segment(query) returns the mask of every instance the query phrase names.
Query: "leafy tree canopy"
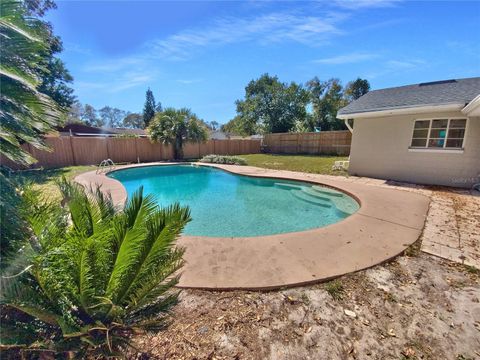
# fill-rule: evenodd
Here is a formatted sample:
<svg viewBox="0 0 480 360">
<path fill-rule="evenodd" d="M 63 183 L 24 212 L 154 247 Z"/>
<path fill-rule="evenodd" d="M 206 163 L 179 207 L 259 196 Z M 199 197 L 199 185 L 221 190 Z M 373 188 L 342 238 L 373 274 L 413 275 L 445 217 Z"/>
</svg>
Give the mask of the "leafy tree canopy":
<svg viewBox="0 0 480 360">
<path fill-rule="evenodd" d="M 348 83 L 344 90 L 339 79 L 334 78 L 324 81 L 316 77 L 309 81 L 304 87 L 293 82 L 289 84 L 280 82 L 277 77 L 264 74 L 259 79 L 253 80 L 246 86 L 245 100 L 236 100 L 237 116 L 221 127 L 223 131 L 245 136 L 257 133 L 286 132 L 305 132 L 320 129 L 324 131 L 346 129 L 344 122 L 335 118 L 339 109 L 368 92 L 370 88 L 368 80 L 359 78 L 354 81 Z"/>
<path fill-rule="evenodd" d="M 123 127 L 135 129 L 142 129 L 144 125 L 143 117 L 141 114 L 137 113 L 128 113 L 123 120 Z"/>
<path fill-rule="evenodd" d="M 101 120 L 102 126 L 106 126 L 112 128 L 121 127 L 123 123 L 123 119 L 125 118 L 127 113 L 120 109 L 108 106 L 105 106 L 98 111 Z"/>
<path fill-rule="evenodd" d="M 300 85 L 293 82 L 289 84 L 280 82 L 277 77 L 264 74 L 259 78 L 250 82 L 245 89 L 245 99 L 236 102 L 238 116 L 240 117 L 241 131 L 250 135 L 257 132 L 264 133 L 288 132 L 292 128 L 296 121 L 304 121 L 307 115 L 306 107 L 309 99 L 307 91 Z"/>
<path fill-rule="evenodd" d="M 206 141 L 208 137 L 208 132 L 204 122 L 195 115 L 190 109 L 184 108 L 181 109 L 167 108 L 162 112 L 157 114 L 147 130 L 152 141 L 165 143 L 166 144 L 174 144 L 174 155 L 175 159 L 183 159 L 183 146 L 184 142 L 192 141 L 201 142 Z"/>
<path fill-rule="evenodd" d="M 52 51 L 51 44 L 55 42 L 51 29 L 47 23 L 29 15 L 23 2 L 13 0 L 0 2 L 0 35 L 2 39 L 2 50 L 0 54 L 0 78 L 2 93 L 0 100 L 0 106 L 2 110 L 0 114 L 0 152 L 13 161 L 24 164 L 34 163 L 35 159 L 20 147 L 21 142 L 27 142 L 38 149 L 49 150 L 40 136 L 51 131 L 62 121 L 62 108 L 54 99 L 41 91 L 43 78 L 48 71 L 48 66 L 52 58 Z"/>
<path fill-rule="evenodd" d="M 345 88 L 345 96 L 348 102 L 350 102 L 359 98 L 369 92 L 370 88 L 370 83 L 365 79 L 357 78 L 357 79 L 348 83 L 347 84 Z"/>
</svg>

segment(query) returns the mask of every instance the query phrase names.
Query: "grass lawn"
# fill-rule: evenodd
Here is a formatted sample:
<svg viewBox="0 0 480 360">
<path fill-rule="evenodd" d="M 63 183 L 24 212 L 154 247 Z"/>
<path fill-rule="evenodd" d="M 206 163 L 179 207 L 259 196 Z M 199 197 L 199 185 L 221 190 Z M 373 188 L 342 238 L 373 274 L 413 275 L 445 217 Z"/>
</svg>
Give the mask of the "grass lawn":
<svg viewBox="0 0 480 360">
<path fill-rule="evenodd" d="M 335 161 L 348 160 L 348 157 L 334 156 L 297 155 L 285 155 L 263 154 L 251 154 L 249 155 L 243 155 L 239 156 L 246 160 L 248 165 L 264 168 L 295 171 L 320 174 L 335 175 L 347 175 L 347 172 L 342 170 L 332 170 L 332 167 Z"/>
<path fill-rule="evenodd" d="M 59 179 L 64 175 L 67 180 L 72 180 L 77 175 L 83 172 L 94 170 L 96 166 L 72 166 L 53 169 L 43 169 L 41 168 L 32 170 L 18 171 L 12 177 L 20 183 L 30 183 L 34 184 L 34 187 L 42 190 L 42 194 L 47 198 L 56 198 L 60 199 L 60 193 L 55 183 L 55 181 Z"/>
</svg>

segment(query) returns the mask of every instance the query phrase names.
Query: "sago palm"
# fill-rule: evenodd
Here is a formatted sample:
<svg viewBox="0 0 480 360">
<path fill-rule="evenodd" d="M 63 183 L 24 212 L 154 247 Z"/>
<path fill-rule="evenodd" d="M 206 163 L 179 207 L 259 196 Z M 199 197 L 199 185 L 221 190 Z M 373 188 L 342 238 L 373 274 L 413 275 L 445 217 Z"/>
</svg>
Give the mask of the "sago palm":
<svg viewBox="0 0 480 360">
<path fill-rule="evenodd" d="M 0 153 L 17 163 L 28 164 L 36 160 L 27 152 L 20 147 L 21 142 L 26 142 L 37 148 L 44 150 L 48 149 L 40 136 L 51 131 L 60 122 L 61 113 L 56 103 L 50 98 L 37 90 L 40 74 L 45 72 L 44 61 L 49 55 L 47 41 L 49 35 L 46 23 L 28 16 L 22 1 L 6 0 L 0 2 L 0 35 L 2 48 L 0 55 Z"/>
<path fill-rule="evenodd" d="M 176 204 L 166 208 L 158 208 L 152 196 L 144 196 L 141 188 L 132 195 L 121 211 L 116 209 L 109 195 L 105 195 L 98 189 L 90 191 L 63 181 L 60 186 L 64 196 L 65 209 L 53 204 L 43 203 L 34 198 L 29 221 L 32 229 L 30 265 L 19 275 L 2 278 L 2 303 L 20 314 L 20 319 L 8 319 L 2 322 L 2 333 L 10 335 L 10 343 L 18 343 L 24 329 L 30 330 L 32 318 L 40 325 L 36 329 L 39 338 L 50 340 L 32 342 L 24 339 L 23 344 L 31 348 L 36 346 L 54 351 L 74 351 L 78 354 L 97 353 L 104 355 L 113 355 L 128 344 L 128 337 L 137 331 L 159 330 L 165 326 L 167 312 L 177 299 L 178 293 L 171 288 L 178 282 L 178 271 L 182 265 L 183 250 L 173 245 L 190 218 L 189 210 Z"/>
<path fill-rule="evenodd" d="M 151 139 L 156 142 L 161 142 L 165 144 L 172 144 L 174 149 L 174 155 L 175 159 L 183 159 L 183 143 L 189 141 L 202 142 L 207 140 L 208 134 L 206 127 L 202 122 L 190 109 L 184 108 L 178 110 L 173 108 L 167 108 L 162 112 L 157 114 L 151 123 L 148 128 L 148 132 Z"/>
</svg>

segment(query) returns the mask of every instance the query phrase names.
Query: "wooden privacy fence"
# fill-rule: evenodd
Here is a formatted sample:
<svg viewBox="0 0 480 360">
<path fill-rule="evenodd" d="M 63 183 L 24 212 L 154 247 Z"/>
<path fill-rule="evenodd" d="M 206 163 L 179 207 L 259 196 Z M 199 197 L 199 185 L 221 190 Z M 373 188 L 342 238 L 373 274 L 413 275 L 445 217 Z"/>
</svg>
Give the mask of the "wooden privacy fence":
<svg viewBox="0 0 480 360">
<path fill-rule="evenodd" d="M 351 132 L 347 130 L 343 131 L 333 131 L 302 133 L 285 133 L 265 134 L 263 141 L 264 152 L 275 153 L 302 154 L 323 154 L 348 156 L 350 152 L 351 138 Z"/>
<path fill-rule="evenodd" d="M 51 152 L 41 151 L 28 144 L 22 144 L 23 148 L 32 154 L 38 161 L 33 167 L 51 168 L 76 165 L 90 165 L 99 164 L 102 160 L 110 158 L 116 163 L 133 162 L 149 162 L 167 160 L 173 160 L 173 146 L 153 143 L 147 138 L 127 138 L 62 136 L 60 137 L 47 137 L 46 142 L 52 150 Z M 231 155 L 237 155 L 255 153 L 260 153 L 261 145 L 259 140 L 209 140 L 204 143 L 184 143 L 184 159 L 199 158 L 208 154 Z M 1 163 L 15 169 L 20 169 L 17 165 L 2 157 Z"/>
</svg>

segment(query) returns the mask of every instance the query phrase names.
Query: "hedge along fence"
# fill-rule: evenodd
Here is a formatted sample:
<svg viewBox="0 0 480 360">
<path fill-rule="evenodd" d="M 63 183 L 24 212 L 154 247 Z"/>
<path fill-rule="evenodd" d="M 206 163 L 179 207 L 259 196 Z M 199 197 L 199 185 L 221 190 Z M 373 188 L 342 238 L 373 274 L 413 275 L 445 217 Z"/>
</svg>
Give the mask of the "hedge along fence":
<svg viewBox="0 0 480 360">
<path fill-rule="evenodd" d="M 350 148 L 352 135 L 350 131 L 347 130 L 343 131 L 329 131 L 321 132 L 299 133 L 284 133 L 266 134 L 263 141 L 264 151 L 271 153 L 306 154 L 322 154 L 348 156 L 350 153 Z"/>
<path fill-rule="evenodd" d="M 147 138 L 130 138 L 62 136 L 60 137 L 47 137 L 46 142 L 53 151 L 49 152 L 38 150 L 28 144 L 23 144 L 22 147 L 29 152 L 39 161 L 30 167 L 38 167 L 51 168 L 76 165 L 92 165 L 99 164 L 102 160 L 110 158 L 117 163 L 132 162 L 147 162 L 167 160 L 173 160 L 173 146 L 153 143 Z M 184 159 L 200 158 L 207 154 L 230 155 L 235 155 L 255 153 L 260 153 L 261 145 L 259 140 L 209 140 L 204 143 L 184 143 Z M 22 168 L 2 156 L 0 163 L 15 169 Z"/>
</svg>

